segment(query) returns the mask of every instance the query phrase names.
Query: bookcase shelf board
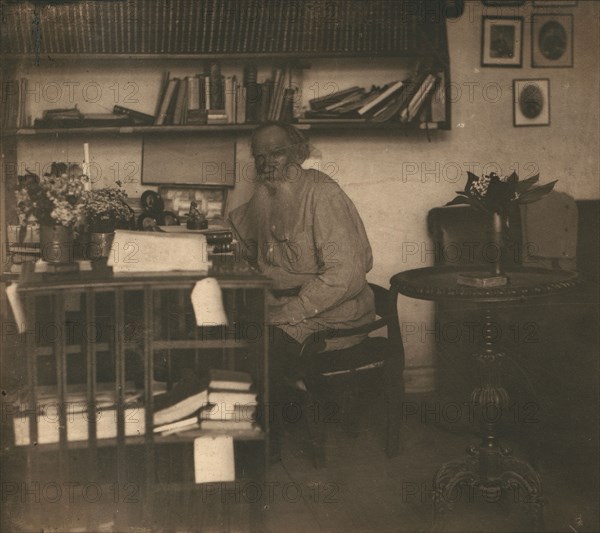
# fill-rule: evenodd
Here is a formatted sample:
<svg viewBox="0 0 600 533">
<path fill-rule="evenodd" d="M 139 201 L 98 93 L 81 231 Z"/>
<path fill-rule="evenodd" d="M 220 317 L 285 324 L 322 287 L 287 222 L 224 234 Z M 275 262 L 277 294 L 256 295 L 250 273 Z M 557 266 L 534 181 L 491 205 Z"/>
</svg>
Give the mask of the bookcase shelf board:
<svg viewBox="0 0 600 533">
<path fill-rule="evenodd" d="M 290 53 L 283 52 L 261 53 L 233 53 L 211 54 L 140 54 L 62 53 L 49 54 L 40 58 L 41 62 L 50 60 L 54 61 L 85 62 L 92 60 L 127 61 L 148 60 L 152 61 L 161 60 L 187 60 L 191 61 L 236 59 L 245 60 L 258 60 L 281 59 L 289 63 L 295 61 L 304 62 L 308 59 L 315 58 L 358 58 L 363 57 L 368 58 L 372 57 L 383 58 L 423 58 L 430 57 L 431 53 L 420 51 L 405 51 L 390 53 L 376 53 L 372 51 L 362 51 L 358 52 L 322 52 Z M 32 53 L 8 53 L 3 56 L 8 60 L 29 60 L 33 62 L 37 56 Z"/>
<path fill-rule="evenodd" d="M 176 134 L 188 135 L 193 134 L 211 134 L 220 133 L 227 134 L 246 133 L 255 129 L 259 124 L 240 124 L 236 125 L 197 125 L 161 126 L 106 127 L 68 128 L 51 128 L 45 129 L 24 128 L 5 131 L 4 135 L 16 135 L 20 137 L 39 137 L 77 135 L 87 134 L 92 135 L 105 135 Z M 422 123 L 376 123 L 370 122 L 325 120 L 317 121 L 303 120 L 302 122 L 294 125 L 298 129 L 306 131 L 324 131 L 345 130 L 349 132 L 356 131 L 374 131 L 378 130 L 397 131 L 406 131 L 428 129 L 444 129 L 444 124 L 430 123 L 426 125 Z"/>
</svg>

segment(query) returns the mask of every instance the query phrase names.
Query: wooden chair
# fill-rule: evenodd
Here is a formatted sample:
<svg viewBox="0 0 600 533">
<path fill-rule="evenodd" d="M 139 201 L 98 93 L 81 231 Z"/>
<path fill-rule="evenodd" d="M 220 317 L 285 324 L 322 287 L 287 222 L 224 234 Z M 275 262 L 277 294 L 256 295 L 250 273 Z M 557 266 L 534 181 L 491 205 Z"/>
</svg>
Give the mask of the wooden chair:
<svg viewBox="0 0 600 533">
<path fill-rule="evenodd" d="M 314 465 L 317 469 L 325 463 L 324 441 L 328 415 L 336 415 L 325 406 L 341 406 L 342 426 L 351 434 L 356 434 L 357 418 L 361 393 L 372 392 L 385 394 L 387 424 L 386 451 L 389 458 L 398 454 L 401 422 L 401 409 L 404 391 L 403 375 L 404 361 L 404 352 L 397 312 L 396 295 L 380 286 L 369 284 L 374 293 L 377 318 L 375 322 L 360 327 L 343 330 L 322 331 L 306 339 L 302 346 L 301 357 L 310 358 L 309 371 L 305 378 L 307 389 L 304 411 L 312 447 Z M 346 349 L 324 352 L 326 339 L 354 336 L 358 334 L 368 334 L 387 326 L 386 337 L 368 337 L 357 345 Z M 342 402 L 323 403 L 333 395 Z"/>
</svg>

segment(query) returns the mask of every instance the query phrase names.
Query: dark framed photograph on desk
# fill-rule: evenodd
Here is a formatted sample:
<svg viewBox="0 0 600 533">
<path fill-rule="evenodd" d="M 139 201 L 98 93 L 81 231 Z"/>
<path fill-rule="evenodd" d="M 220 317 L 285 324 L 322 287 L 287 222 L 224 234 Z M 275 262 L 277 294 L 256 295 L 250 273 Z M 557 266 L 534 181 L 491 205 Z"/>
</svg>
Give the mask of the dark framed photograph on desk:
<svg viewBox="0 0 600 533">
<path fill-rule="evenodd" d="M 549 79 L 517 79 L 513 81 L 513 96 L 514 94 L 513 111 L 514 127 L 531 126 L 545 126 L 550 125 L 550 88 Z"/>
<path fill-rule="evenodd" d="M 482 37 L 481 66 L 504 67 L 522 67 L 523 40 L 523 17 L 494 17 L 482 16 Z"/>
<path fill-rule="evenodd" d="M 573 67 L 573 15 L 569 14 L 534 14 L 532 18 L 532 33 L 531 37 L 532 49 L 532 66 L 537 68 L 560 67 Z"/>
</svg>

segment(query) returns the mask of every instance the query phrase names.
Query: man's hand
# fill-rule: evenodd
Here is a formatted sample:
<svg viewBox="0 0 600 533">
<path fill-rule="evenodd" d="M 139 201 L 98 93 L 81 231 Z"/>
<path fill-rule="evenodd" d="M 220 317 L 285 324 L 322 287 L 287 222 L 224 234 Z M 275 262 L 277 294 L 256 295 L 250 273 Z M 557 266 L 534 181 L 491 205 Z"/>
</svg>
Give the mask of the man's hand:
<svg viewBox="0 0 600 533">
<path fill-rule="evenodd" d="M 269 292 L 267 294 L 267 307 L 268 305 L 266 321 L 268 325 L 276 325 L 288 323 L 284 318 L 282 314 L 282 309 L 285 304 L 290 300 L 290 297 L 285 297 L 277 298 Z"/>
</svg>

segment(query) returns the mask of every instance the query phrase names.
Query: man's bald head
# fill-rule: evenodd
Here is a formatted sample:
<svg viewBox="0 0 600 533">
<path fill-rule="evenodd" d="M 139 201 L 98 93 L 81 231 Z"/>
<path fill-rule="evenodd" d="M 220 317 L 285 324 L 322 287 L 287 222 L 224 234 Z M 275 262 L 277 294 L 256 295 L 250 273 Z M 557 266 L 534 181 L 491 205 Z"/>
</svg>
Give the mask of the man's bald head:
<svg viewBox="0 0 600 533">
<path fill-rule="evenodd" d="M 265 155 L 261 150 L 266 146 L 279 151 L 286 150 L 289 160 L 297 164 L 301 164 L 310 156 L 310 151 L 308 141 L 304 134 L 290 124 L 275 122 L 260 125 L 252 134 L 251 145 L 253 155 Z"/>
</svg>

